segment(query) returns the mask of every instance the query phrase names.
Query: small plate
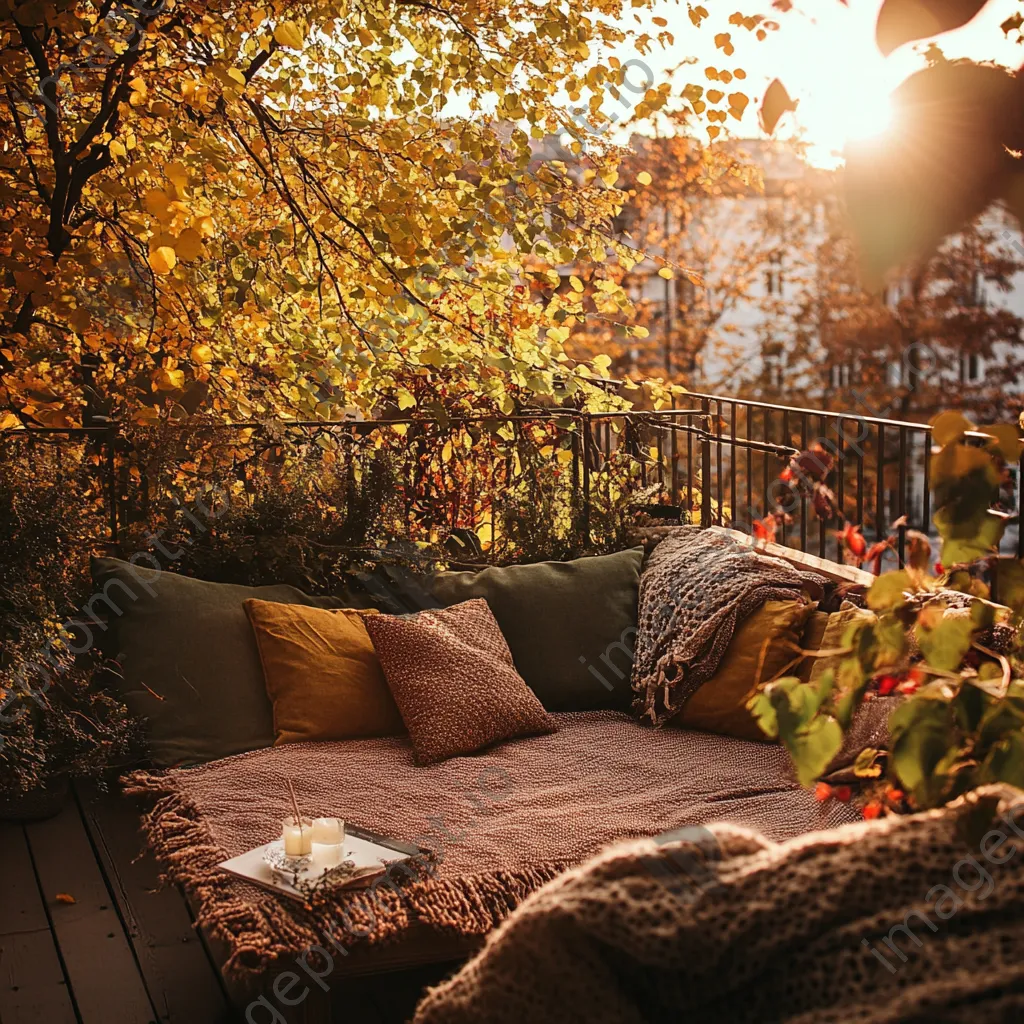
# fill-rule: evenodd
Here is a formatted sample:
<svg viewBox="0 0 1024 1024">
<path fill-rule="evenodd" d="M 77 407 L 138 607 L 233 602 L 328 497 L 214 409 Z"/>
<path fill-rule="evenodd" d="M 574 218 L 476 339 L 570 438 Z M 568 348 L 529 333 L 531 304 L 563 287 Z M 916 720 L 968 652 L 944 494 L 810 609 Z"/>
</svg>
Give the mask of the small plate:
<svg viewBox="0 0 1024 1024">
<path fill-rule="evenodd" d="M 264 861 L 273 871 L 289 875 L 297 874 L 312 866 L 313 862 L 312 855 L 290 856 L 285 854 L 283 840 L 277 840 L 267 845 L 264 852 Z"/>
</svg>

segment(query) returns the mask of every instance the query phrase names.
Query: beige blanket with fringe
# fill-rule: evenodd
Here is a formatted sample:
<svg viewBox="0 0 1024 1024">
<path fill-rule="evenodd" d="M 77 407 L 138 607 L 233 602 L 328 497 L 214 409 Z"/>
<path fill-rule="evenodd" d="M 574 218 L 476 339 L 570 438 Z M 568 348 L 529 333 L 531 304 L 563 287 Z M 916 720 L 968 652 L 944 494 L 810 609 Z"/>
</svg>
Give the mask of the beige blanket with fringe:
<svg viewBox="0 0 1024 1024">
<path fill-rule="evenodd" d="M 477 755 L 417 768 L 406 737 L 283 746 L 239 755 L 201 766 L 130 776 L 129 789 L 159 798 L 144 822 L 149 844 L 163 862 L 170 879 L 188 887 L 200 922 L 230 949 L 229 971 L 262 971 L 278 957 L 294 955 L 321 941 L 324 927 L 346 945 L 397 940 L 415 923 L 464 936 L 483 936 L 503 921 L 531 892 L 610 843 L 714 821 L 732 820 L 778 840 L 852 819 L 855 810 L 834 801 L 822 806 L 793 782 L 786 752 L 778 747 L 675 729 L 653 731 L 616 712 L 558 714 L 558 733 L 508 742 Z M 417 880 L 398 875 L 395 887 L 335 895 L 310 909 L 218 872 L 217 863 L 275 838 L 290 808 L 285 780 L 292 779 L 305 814 L 338 816 L 375 832 L 431 849 L 436 856 Z"/>
<path fill-rule="evenodd" d="M 658 845 L 648 840 L 619 845 L 554 881 L 526 901 L 458 975 L 426 995 L 413 1024 L 567 1024 L 642 1024 L 675 1021 L 691 1024 L 910 1024 L 1017 1024 L 1024 1013 L 1024 792 L 1001 786 L 980 790 L 949 808 L 910 817 L 859 823 L 777 844 L 733 825 L 712 826 L 713 843 Z"/>
</svg>

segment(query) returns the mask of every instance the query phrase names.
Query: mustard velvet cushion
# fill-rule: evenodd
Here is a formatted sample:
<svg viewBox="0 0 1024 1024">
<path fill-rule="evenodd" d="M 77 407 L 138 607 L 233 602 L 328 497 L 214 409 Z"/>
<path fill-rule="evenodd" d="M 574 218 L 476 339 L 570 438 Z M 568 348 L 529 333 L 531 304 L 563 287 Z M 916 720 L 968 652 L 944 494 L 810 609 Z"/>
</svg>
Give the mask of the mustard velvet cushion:
<svg viewBox="0 0 1024 1024">
<path fill-rule="evenodd" d="M 249 599 L 243 603 L 254 632 L 273 713 L 274 745 L 304 741 L 325 741 L 400 734 L 405 729 L 364 623 L 364 617 L 378 614 L 373 611 L 346 609 L 330 610 Z"/>
<path fill-rule="evenodd" d="M 736 631 L 717 671 L 686 703 L 669 724 L 681 727 L 697 729 L 754 741 L 771 742 L 760 729 L 745 704 L 758 684 L 770 680 L 796 659 L 805 624 L 815 605 L 797 600 L 769 600 L 744 620 Z"/>
</svg>

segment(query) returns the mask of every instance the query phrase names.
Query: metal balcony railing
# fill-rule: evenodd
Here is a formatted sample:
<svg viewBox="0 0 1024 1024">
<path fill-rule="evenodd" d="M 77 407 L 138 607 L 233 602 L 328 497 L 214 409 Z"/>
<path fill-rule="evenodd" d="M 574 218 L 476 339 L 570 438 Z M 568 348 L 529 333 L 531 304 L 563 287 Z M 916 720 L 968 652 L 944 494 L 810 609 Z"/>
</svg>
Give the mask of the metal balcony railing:
<svg viewBox="0 0 1024 1024">
<path fill-rule="evenodd" d="M 0 433 L 8 458 L 15 444 L 28 459 L 48 452 L 51 469 L 75 447 L 103 495 L 104 536 L 95 540 L 117 551 L 131 528 L 148 518 L 165 487 L 188 466 L 194 485 L 201 486 L 202 470 L 192 463 L 190 453 L 204 445 L 224 455 L 207 463 L 243 482 L 245 494 L 254 494 L 292 467 L 300 467 L 316 501 L 319 478 L 356 494 L 371 471 L 392 474 L 396 533 L 429 541 L 458 529 L 478 535 L 488 556 L 498 560 L 512 553 L 503 541 L 511 504 L 526 522 L 544 499 L 556 511 L 568 549 L 583 551 L 608 543 L 610 515 L 636 499 L 669 517 L 748 530 L 789 494 L 778 478 L 790 457 L 817 444 L 833 458 L 829 480 L 840 514 L 822 521 L 801 497 L 789 510 L 792 521 L 781 526 L 777 540 L 802 551 L 842 561 L 842 543 L 837 534 L 846 522 L 860 525 L 868 540 L 888 536 L 892 522 L 899 522 L 896 555 L 903 564 L 907 528 L 929 533 L 931 428 L 925 424 L 691 392 L 672 410 L 592 413 L 563 409 L 458 418 L 415 416 L 368 420 L 275 422 L 143 429 L 118 425 L 12 431 Z"/>
</svg>

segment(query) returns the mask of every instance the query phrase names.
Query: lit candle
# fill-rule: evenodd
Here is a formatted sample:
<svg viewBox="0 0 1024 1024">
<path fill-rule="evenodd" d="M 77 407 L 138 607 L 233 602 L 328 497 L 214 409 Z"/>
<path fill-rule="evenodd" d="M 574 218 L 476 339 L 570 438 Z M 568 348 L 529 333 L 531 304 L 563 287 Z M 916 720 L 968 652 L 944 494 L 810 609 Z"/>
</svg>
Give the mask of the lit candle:
<svg viewBox="0 0 1024 1024">
<path fill-rule="evenodd" d="M 313 829 L 313 824 L 310 819 L 304 817 L 297 820 L 293 815 L 283 821 L 283 836 L 285 856 L 294 857 L 310 855 L 312 851 Z"/>
<path fill-rule="evenodd" d="M 345 835 L 344 822 L 338 818 L 328 817 L 315 818 L 312 825 L 312 842 L 325 845 L 339 845 L 344 841 Z"/>
</svg>

